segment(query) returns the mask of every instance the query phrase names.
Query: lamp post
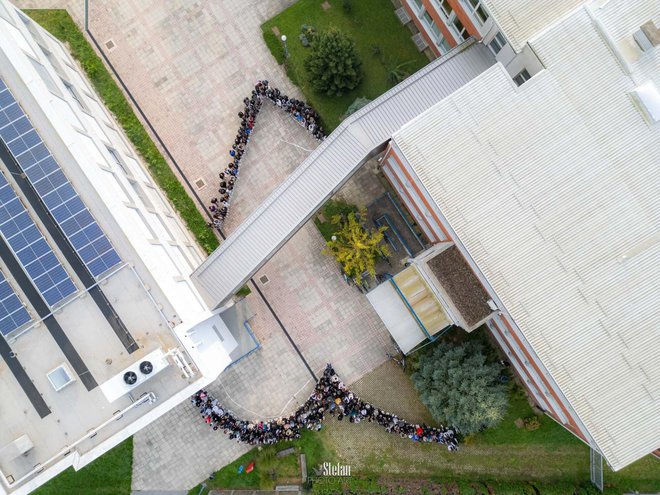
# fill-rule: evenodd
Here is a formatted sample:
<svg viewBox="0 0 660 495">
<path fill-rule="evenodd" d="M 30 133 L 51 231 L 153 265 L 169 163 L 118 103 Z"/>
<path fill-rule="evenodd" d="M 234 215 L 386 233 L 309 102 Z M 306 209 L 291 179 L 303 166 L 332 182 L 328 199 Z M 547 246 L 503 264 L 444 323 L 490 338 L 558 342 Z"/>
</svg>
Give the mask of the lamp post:
<svg viewBox="0 0 660 495">
<path fill-rule="evenodd" d="M 281 40 L 283 44 L 284 54 L 284 59 L 289 58 L 289 54 L 287 45 L 286 40 L 287 42 L 287 36 L 283 34 L 281 37 Z"/>
</svg>

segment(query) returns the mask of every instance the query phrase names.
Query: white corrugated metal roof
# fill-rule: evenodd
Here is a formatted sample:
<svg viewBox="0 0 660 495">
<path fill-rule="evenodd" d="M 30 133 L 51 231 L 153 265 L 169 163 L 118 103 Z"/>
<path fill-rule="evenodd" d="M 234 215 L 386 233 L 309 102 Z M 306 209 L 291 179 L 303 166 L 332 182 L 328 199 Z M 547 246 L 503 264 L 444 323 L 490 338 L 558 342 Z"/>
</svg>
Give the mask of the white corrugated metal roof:
<svg viewBox="0 0 660 495">
<path fill-rule="evenodd" d="M 481 0 L 507 38 L 515 51 L 519 52 L 526 42 L 547 27 L 560 19 L 571 11 L 588 2 L 587 0 Z"/>
<path fill-rule="evenodd" d="M 432 63 L 348 118 L 254 211 L 193 274 L 193 279 L 212 308 L 229 297 L 243 284 L 272 256 L 357 169 L 374 149 L 384 144 L 397 129 L 494 64 L 492 53 L 482 45 L 470 41 Z"/>
<path fill-rule="evenodd" d="M 639 77 L 658 79 L 660 72 L 658 49 L 643 61 L 643 71 L 628 77 L 582 8 L 530 43 L 547 68 L 518 89 L 502 66 L 498 64 L 406 126 L 393 137 L 408 161 L 573 407 L 613 469 L 621 468 L 660 447 L 660 126 L 650 126 L 629 94 L 640 82 Z M 633 9 L 642 18 L 653 5 L 655 18 L 660 14 L 658 0 L 626 0 L 616 8 Z M 609 16 L 606 23 L 615 23 L 615 13 L 602 11 Z"/>
</svg>

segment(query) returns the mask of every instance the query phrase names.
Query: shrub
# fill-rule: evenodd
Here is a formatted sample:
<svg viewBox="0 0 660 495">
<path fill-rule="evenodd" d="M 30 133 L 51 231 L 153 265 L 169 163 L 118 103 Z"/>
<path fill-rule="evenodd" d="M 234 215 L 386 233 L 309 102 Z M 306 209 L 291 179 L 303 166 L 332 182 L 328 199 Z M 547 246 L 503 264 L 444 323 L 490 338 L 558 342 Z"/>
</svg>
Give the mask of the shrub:
<svg viewBox="0 0 660 495">
<path fill-rule="evenodd" d="M 317 33 L 317 32 L 316 28 L 312 25 L 303 24 L 302 26 L 301 24 L 301 34 L 300 38 L 302 41 L 302 37 L 306 38 L 310 44 L 315 40 Z"/>
<path fill-rule="evenodd" d="M 352 10 L 352 1 L 350 0 L 343 0 L 342 5 L 342 7 L 344 11 L 346 14 L 350 14 Z"/>
<path fill-rule="evenodd" d="M 305 60 L 304 64 L 309 82 L 315 91 L 330 96 L 339 96 L 348 91 L 355 89 L 360 83 L 362 79 L 361 64 L 353 40 L 336 29 L 331 29 L 316 36 L 312 44 L 310 56 Z"/>
<path fill-rule="evenodd" d="M 413 62 L 409 61 L 396 65 L 394 63 L 390 63 L 386 68 L 387 70 L 387 74 L 388 82 L 393 85 L 397 85 L 411 74 L 406 70 L 406 66 L 408 66 Z"/>
<path fill-rule="evenodd" d="M 525 418 L 524 421 L 524 426 L 527 431 L 532 431 L 537 430 L 541 426 L 540 422 L 537 417 L 531 416 L 533 417 Z"/>
<path fill-rule="evenodd" d="M 474 342 L 468 342 L 458 346 L 445 343 L 438 344 L 431 352 L 421 357 L 416 371 L 411 378 L 420 395 L 420 399 L 428 408 L 435 419 L 440 422 L 445 421 L 455 426 L 465 435 L 496 425 L 503 419 L 508 406 L 507 387 L 498 381 L 500 365 L 486 361 L 482 344 Z"/>
<path fill-rule="evenodd" d="M 367 272 L 373 277 L 375 273 L 375 266 L 379 257 L 389 256 L 389 249 L 382 244 L 383 234 L 387 227 L 383 226 L 377 229 L 366 229 L 362 221 L 367 216 L 366 209 L 362 208 L 358 214 L 351 212 L 345 217 L 337 215 L 331 219 L 331 223 L 338 227 L 334 233 L 335 239 L 326 242 L 327 246 L 323 253 L 336 259 L 341 264 L 346 275 L 354 278 L 357 284 L 361 283 L 363 273 Z"/>
<path fill-rule="evenodd" d="M 348 108 L 346 112 L 346 116 L 348 116 L 356 112 L 371 102 L 372 100 L 369 99 L 365 97 L 357 97 L 353 102 Z"/>
</svg>

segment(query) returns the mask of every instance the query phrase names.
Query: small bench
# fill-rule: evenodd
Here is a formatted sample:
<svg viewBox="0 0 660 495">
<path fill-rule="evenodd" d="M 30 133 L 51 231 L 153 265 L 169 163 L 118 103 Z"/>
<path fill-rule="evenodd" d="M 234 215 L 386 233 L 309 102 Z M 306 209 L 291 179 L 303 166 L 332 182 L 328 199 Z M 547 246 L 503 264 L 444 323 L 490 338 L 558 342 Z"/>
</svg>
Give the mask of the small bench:
<svg viewBox="0 0 660 495">
<path fill-rule="evenodd" d="M 283 457 L 293 454 L 295 451 L 296 450 L 292 447 L 293 448 L 288 448 L 284 450 L 277 452 L 276 457 L 280 458 Z"/>
</svg>

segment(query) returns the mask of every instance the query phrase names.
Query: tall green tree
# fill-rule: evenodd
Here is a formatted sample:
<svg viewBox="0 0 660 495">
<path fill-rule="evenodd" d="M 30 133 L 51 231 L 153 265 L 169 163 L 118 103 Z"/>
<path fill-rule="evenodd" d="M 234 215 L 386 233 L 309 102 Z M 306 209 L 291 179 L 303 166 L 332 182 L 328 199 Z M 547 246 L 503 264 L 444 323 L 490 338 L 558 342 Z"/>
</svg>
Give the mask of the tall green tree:
<svg viewBox="0 0 660 495">
<path fill-rule="evenodd" d="M 499 382 L 500 366 L 495 363 L 488 362 L 480 343 L 468 342 L 461 345 L 455 345 L 440 343 L 428 354 L 423 355 L 420 359 L 418 369 L 411 378 L 420 395 L 420 399 L 427 407 L 436 421 L 453 424 L 465 435 L 475 432 L 484 427 L 493 427 L 503 419 L 508 405 L 507 386 Z"/>
<path fill-rule="evenodd" d="M 379 257 L 389 256 L 390 252 L 386 245 L 382 244 L 384 232 L 388 227 L 384 226 L 377 229 L 368 229 L 363 225 L 363 220 L 367 215 L 366 208 L 361 208 L 359 213 L 351 212 L 344 217 L 340 215 L 335 215 L 330 222 L 338 227 L 333 236 L 335 238 L 328 241 L 323 253 L 334 258 L 341 264 L 344 271 L 347 275 L 354 278 L 357 283 L 361 283 L 363 273 L 368 272 L 371 276 L 375 276 L 375 266 Z"/>
<path fill-rule="evenodd" d="M 304 64 L 309 81 L 315 91 L 331 96 L 340 96 L 346 92 L 356 88 L 362 80 L 361 62 L 358 56 L 353 40 L 336 29 L 331 29 L 317 35 L 312 43 L 310 56 L 305 60 Z"/>
</svg>

